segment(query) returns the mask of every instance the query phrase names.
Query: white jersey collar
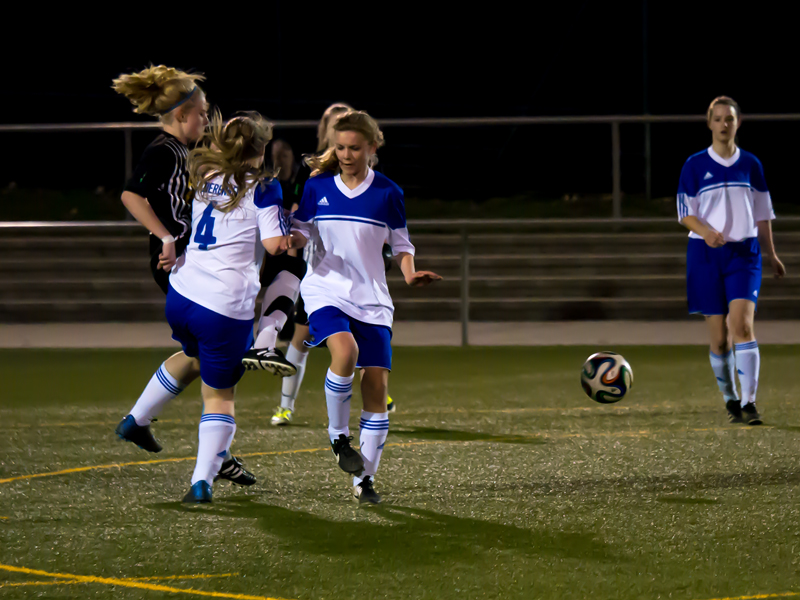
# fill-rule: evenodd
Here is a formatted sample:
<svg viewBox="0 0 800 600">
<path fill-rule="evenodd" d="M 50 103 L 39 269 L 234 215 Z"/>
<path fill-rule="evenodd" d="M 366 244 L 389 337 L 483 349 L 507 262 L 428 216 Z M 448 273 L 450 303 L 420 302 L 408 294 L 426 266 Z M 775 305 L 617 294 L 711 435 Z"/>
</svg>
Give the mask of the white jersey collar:
<svg viewBox="0 0 800 600">
<path fill-rule="evenodd" d="M 342 194 L 351 199 L 352 199 L 362 194 L 367 191 L 374 179 L 375 173 L 371 168 L 368 168 L 368 173 L 365 180 L 354 189 L 349 189 L 343 182 L 341 178 L 341 174 L 337 174 L 334 179 L 337 187 Z"/>
<path fill-rule="evenodd" d="M 713 147 L 708 147 L 708 153 L 711 158 L 716 162 L 722 166 L 729 167 L 736 163 L 740 157 L 741 152 L 737 145 L 735 152 L 731 157 L 726 159 L 717 154 L 713 149 Z"/>
</svg>

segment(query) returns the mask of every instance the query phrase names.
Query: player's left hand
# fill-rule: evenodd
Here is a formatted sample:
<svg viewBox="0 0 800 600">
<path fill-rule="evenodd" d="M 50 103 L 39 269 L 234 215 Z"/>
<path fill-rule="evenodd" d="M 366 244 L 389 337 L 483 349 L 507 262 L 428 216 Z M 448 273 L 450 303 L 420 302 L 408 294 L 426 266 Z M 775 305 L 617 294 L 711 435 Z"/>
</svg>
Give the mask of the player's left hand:
<svg viewBox="0 0 800 600">
<path fill-rule="evenodd" d="M 774 274 L 774 278 L 779 279 L 784 277 L 786 273 L 786 269 L 784 265 L 776 255 L 772 255 L 771 260 Z"/>
<path fill-rule="evenodd" d="M 159 259 L 157 268 L 162 269 L 166 272 L 170 272 L 173 266 L 175 265 L 177 260 L 176 255 L 175 242 L 163 244 L 162 251 L 159 255 Z"/>
<path fill-rule="evenodd" d="M 407 284 L 413 287 L 419 287 L 426 286 L 432 283 L 432 282 L 442 280 L 442 277 L 435 273 L 428 271 L 417 271 L 408 278 L 406 280 Z"/>
<path fill-rule="evenodd" d="M 285 252 L 293 247 L 292 244 L 292 238 L 290 234 L 286 236 L 282 236 L 280 240 L 279 247 L 280 253 Z"/>
</svg>

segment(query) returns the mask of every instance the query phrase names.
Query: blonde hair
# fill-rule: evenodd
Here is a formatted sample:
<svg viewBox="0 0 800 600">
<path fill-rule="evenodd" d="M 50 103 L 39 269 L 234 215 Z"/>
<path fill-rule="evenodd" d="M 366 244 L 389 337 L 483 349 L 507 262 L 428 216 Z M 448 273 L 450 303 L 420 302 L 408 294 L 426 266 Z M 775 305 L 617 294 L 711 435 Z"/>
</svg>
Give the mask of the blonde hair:
<svg viewBox="0 0 800 600">
<path fill-rule="evenodd" d="M 201 145 L 189 153 L 188 166 L 191 184 L 196 191 L 196 199 L 207 202 L 206 185 L 214 179 L 223 176 L 222 193 L 229 196 L 230 200 L 222 205 L 215 206 L 216 210 L 227 213 L 235 209 L 250 189 L 261 183 L 266 179 L 274 177 L 272 171 L 265 167 L 263 161 L 260 167 L 253 166 L 254 159 L 264 156 L 265 149 L 272 137 L 272 125 L 257 112 L 242 113 L 226 123 L 222 118 L 219 110 L 215 110 Z"/>
<path fill-rule="evenodd" d="M 134 112 L 153 116 L 164 117 L 183 104 L 197 97 L 198 86 L 197 82 L 206 80 L 204 76 L 198 73 L 189 73 L 163 65 L 151 66 L 137 73 L 124 74 L 113 80 L 112 89 L 124 96 L 134 105 Z"/>
<path fill-rule="evenodd" d="M 376 149 L 385 145 L 384 136 L 377 123 L 370 115 L 363 111 L 350 110 L 338 117 L 333 127 L 334 132 L 347 131 L 354 131 L 362 134 L 369 145 L 375 145 Z M 334 145 L 333 144 L 322 153 L 306 158 L 306 162 L 312 170 L 311 177 L 315 176 L 327 171 L 338 171 L 339 164 Z M 369 166 L 374 167 L 378 161 L 377 155 L 373 154 L 370 158 Z"/>
<path fill-rule="evenodd" d="M 741 110 L 737 102 L 728 96 L 717 96 L 710 104 L 707 111 L 707 122 L 710 122 L 712 117 L 715 106 L 720 105 L 724 105 L 732 107 L 736 114 L 737 121 L 741 119 Z"/>
<path fill-rule="evenodd" d="M 327 149 L 331 142 L 327 138 L 327 133 L 331 118 L 335 115 L 349 111 L 354 110 L 350 105 L 341 102 L 330 105 L 324 112 L 318 125 L 317 135 L 318 143 L 316 152 L 318 153 Z"/>
</svg>

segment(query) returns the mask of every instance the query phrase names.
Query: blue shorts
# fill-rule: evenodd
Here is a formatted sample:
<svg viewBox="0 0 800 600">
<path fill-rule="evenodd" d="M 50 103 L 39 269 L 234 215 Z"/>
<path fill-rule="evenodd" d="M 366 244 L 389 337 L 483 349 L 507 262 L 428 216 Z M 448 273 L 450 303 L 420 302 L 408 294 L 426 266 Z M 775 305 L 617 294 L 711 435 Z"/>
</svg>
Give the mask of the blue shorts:
<svg viewBox="0 0 800 600">
<path fill-rule="evenodd" d="M 760 247 L 757 238 L 749 238 L 740 242 L 729 242 L 718 248 L 710 248 L 703 239 L 690 238 L 687 253 L 687 291 L 689 314 L 699 313 L 705 315 L 727 315 L 730 302 L 737 299 L 746 299 L 757 303 L 762 277 L 762 264 Z"/>
<path fill-rule="evenodd" d="M 391 370 L 392 354 L 391 344 L 392 332 L 391 328 L 384 326 L 364 323 L 349 316 L 339 309 L 331 306 L 327 306 L 313 312 L 309 317 L 309 326 L 312 339 L 311 343 L 306 342 L 307 347 L 314 347 L 320 344 L 332 335 L 342 332 L 350 332 L 355 339 L 359 350 L 359 355 L 357 363 L 357 368 L 377 367 Z"/>
<path fill-rule="evenodd" d="M 241 378 L 245 370 L 242 364 L 242 359 L 253 343 L 253 321 L 235 319 L 219 314 L 184 297 L 170 286 L 167 296 L 165 312 L 167 320 L 172 329 L 172 338 L 182 344 L 184 353 L 191 358 L 199 358 L 202 382 L 215 389 L 225 389 L 234 387 Z"/>
</svg>

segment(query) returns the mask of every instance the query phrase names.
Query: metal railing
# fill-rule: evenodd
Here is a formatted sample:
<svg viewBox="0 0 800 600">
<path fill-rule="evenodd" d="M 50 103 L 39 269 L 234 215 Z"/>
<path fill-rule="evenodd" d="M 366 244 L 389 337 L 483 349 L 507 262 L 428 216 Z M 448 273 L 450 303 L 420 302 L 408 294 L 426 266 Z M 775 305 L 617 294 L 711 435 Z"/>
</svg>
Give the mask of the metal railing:
<svg viewBox="0 0 800 600">
<path fill-rule="evenodd" d="M 524 117 L 429 118 L 411 118 L 379 119 L 381 127 L 458 127 L 593 124 L 610 124 L 611 130 L 612 174 L 612 219 L 622 219 L 621 152 L 620 125 L 635 123 L 649 125 L 655 123 L 676 123 L 705 122 L 705 115 L 611 115 L 605 116 Z M 133 174 L 133 157 L 132 130 L 157 130 L 161 126 L 157 123 L 118 122 L 117 123 L 0 125 L 0 133 L 21 132 L 69 132 L 120 131 L 124 132 L 125 176 L 127 181 Z M 760 114 L 747 115 L 747 121 L 800 121 L 800 113 Z M 274 121 L 275 129 L 314 129 L 319 123 L 313 120 L 299 120 L 285 121 Z M 649 143 L 650 137 L 646 134 L 645 163 L 645 177 L 649 191 L 652 170 Z"/>
</svg>

